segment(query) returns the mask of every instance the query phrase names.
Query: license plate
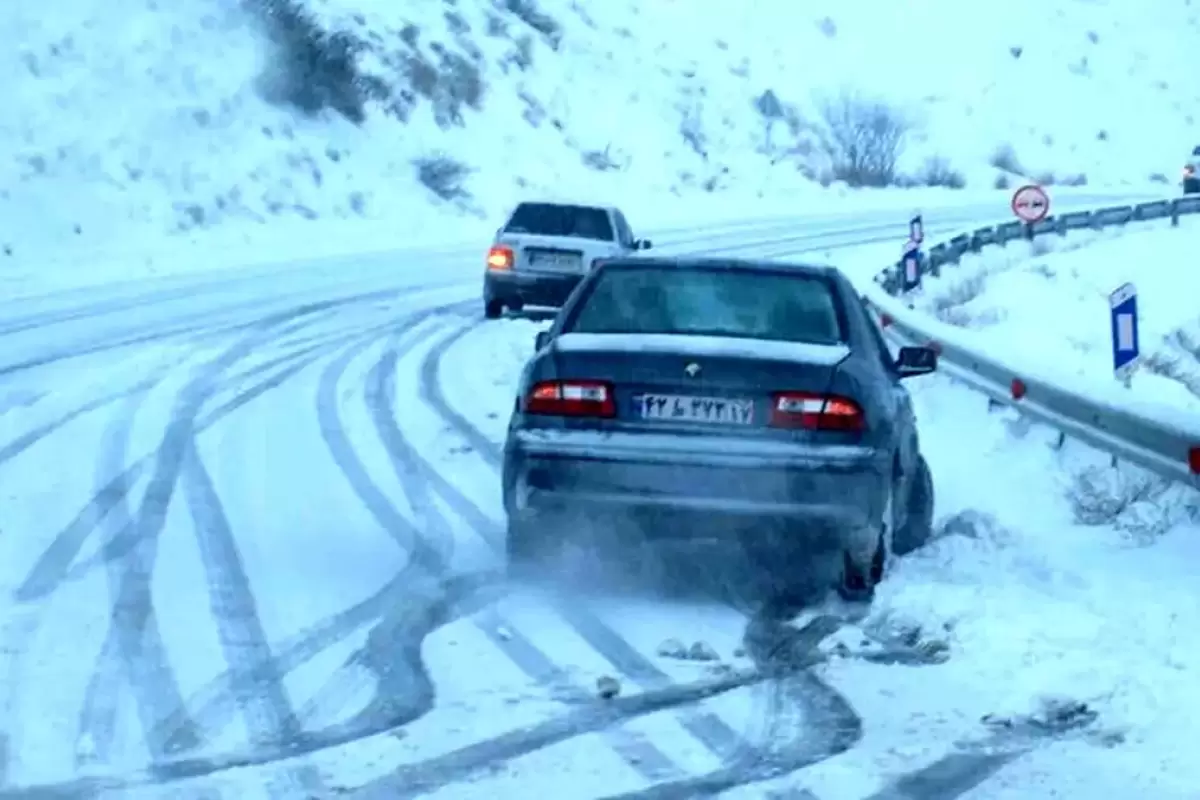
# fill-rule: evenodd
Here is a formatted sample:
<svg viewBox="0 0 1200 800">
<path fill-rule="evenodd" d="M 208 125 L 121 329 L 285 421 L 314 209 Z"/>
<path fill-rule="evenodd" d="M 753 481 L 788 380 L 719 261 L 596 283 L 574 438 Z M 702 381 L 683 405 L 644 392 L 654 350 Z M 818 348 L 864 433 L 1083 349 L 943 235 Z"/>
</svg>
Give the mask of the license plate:
<svg viewBox="0 0 1200 800">
<path fill-rule="evenodd" d="M 580 257 L 576 256 L 560 254 L 531 254 L 531 263 L 534 268 L 556 270 L 578 270 L 582 262 Z"/>
<path fill-rule="evenodd" d="M 737 425 L 751 425 L 754 421 L 754 401 L 747 399 L 739 399 L 651 394 L 637 396 L 635 403 L 642 419 Z"/>
</svg>

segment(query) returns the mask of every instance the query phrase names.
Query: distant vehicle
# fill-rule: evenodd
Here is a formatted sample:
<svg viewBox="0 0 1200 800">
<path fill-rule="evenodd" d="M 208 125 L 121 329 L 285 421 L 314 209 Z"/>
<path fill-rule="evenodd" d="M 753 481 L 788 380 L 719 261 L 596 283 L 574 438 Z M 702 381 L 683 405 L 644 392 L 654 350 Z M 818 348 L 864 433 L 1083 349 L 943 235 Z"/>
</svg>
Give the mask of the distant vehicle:
<svg viewBox="0 0 1200 800">
<path fill-rule="evenodd" d="M 545 202 L 523 202 L 517 206 L 503 226 L 498 231 L 487 256 L 483 292 L 485 317 L 495 319 L 507 309 L 520 312 L 526 305 L 560 308 L 578 283 L 600 259 L 626 255 L 651 248 L 651 241 L 636 239 L 624 214 L 618 208 Z"/>
<path fill-rule="evenodd" d="M 834 268 L 751 261 L 633 257 L 606 261 L 587 275 L 550 328 L 537 334 L 536 352 L 523 371 L 505 445 L 502 478 L 510 565 L 519 570 L 585 530 L 607 544 L 697 537 L 733 540 L 770 572 L 775 587 L 806 579 L 800 569 L 817 553 L 834 558 L 837 585 L 849 594 L 868 592 L 882 577 L 889 555 L 907 553 L 927 542 L 932 524 L 933 488 L 904 379 L 934 372 L 938 355 L 929 347 L 905 347 L 893 358 L 874 319 L 846 277 Z"/>
<path fill-rule="evenodd" d="M 1200 193 L 1200 160 L 1200 145 L 1192 149 L 1191 156 L 1185 165 L 1182 172 L 1182 185 L 1183 195 Z"/>
</svg>

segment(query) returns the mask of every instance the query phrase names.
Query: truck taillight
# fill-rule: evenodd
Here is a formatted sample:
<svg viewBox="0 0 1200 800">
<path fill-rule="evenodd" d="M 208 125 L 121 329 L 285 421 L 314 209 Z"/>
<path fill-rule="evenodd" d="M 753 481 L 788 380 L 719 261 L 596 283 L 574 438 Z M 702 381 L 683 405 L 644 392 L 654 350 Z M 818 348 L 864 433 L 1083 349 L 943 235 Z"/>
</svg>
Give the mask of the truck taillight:
<svg viewBox="0 0 1200 800">
<path fill-rule="evenodd" d="M 529 414 L 570 417 L 589 417 L 612 418 L 617 414 L 613 388 L 611 384 L 603 381 L 569 380 L 565 381 L 545 381 L 537 383 L 529 390 L 524 402 L 524 411 Z"/>
<path fill-rule="evenodd" d="M 858 432 L 865 428 L 865 418 L 861 407 L 851 399 L 835 395 L 827 395 L 799 392 L 780 392 L 773 395 L 770 422 L 771 427 L 798 430 Z"/>
<path fill-rule="evenodd" d="M 494 246 L 489 249 L 486 261 L 488 269 L 503 271 L 512 269 L 515 259 L 514 253 L 511 248 L 504 246 Z"/>
</svg>

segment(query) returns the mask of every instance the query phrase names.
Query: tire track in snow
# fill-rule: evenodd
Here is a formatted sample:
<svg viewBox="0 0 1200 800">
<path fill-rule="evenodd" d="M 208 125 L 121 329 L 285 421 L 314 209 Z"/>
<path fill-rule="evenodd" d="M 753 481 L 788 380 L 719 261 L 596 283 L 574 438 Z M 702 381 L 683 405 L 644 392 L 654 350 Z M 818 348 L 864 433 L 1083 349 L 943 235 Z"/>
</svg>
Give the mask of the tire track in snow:
<svg viewBox="0 0 1200 800">
<path fill-rule="evenodd" d="M 148 485 L 136 512 L 126 506 L 133 486 L 128 477 L 118 477 L 114 492 L 119 498 L 106 518 L 106 549 L 123 540 L 131 547 L 118 557 L 107 551 L 103 564 L 112 605 L 107 636 L 89 682 L 79 726 L 81 740 L 89 742 L 101 759 L 108 762 L 114 737 L 117 708 L 122 683 L 131 693 L 152 762 L 158 762 L 198 747 L 206 737 L 190 721 L 166 740 L 155 736 L 160 721 L 185 703 L 167 656 L 153 603 L 152 580 L 161 535 L 165 532 L 168 512 L 181 482 L 189 452 L 195 447 L 199 419 L 207 401 L 220 390 L 220 376 L 273 338 L 279 338 L 310 323 L 305 312 L 266 322 L 196 370 L 175 398 L 169 422 L 152 459 Z M 133 418 L 129 413 L 110 429 L 101 463 L 106 475 L 128 476 L 126 445 Z"/>
<path fill-rule="evenodd" d="M 199 455 L 194 437 L 186 447 L 180 476 L 184 496 L 190 510 L 206 575 L 211 609 L 225 661 L 241 674 L 249 674 L 245 667 L 249 663 L 265 665 L 257 672 L 255 681 L 240 681 L 232 687 L 247 727 L 251 748 L 275 747 L 282 742 L 295 741 L 301 734 L 300 722 L 283 683 L 284 675 L 274 660 L 271 645 L 258 613 L 256 600 L 240 554 L 236 539 L 213 482 Z M 273 782 L 273 795 L 290 791 L 312 795 L 323 788 L 319 774 L 311 766 L 300 766 L 282 775 L 282 784 Z M 182 697 L 172 708 L 184 708 Z"/>
<path fill-rule="evenodd" d="M 646 689 L 659 689 L 672 683 L 669 676 L 639 652 L 601 620 L 578 605 L 561 598 L 552 607 L 591 647 L 606 658 L 628 680 Z M 462 326 L 441 340 L 429 351 L 420 368 L 420 397 L 441 417 L 488 463 L 498 471 L 502 464 L 502 449 L 452 407 L 442 390 L 439 375 L 441 365 L 451 347 L 464 336 L 482 323 L 476 320 Z M 711 712 L 690 709 L 679 712 L 680 723 L 707 749 L 724 762 L 756 749 L 719 717 Z M 503 542 L 501 538 L 491 542 L 497 553 L 503 553 Z"/>
<path fill-rule="evenodd" d="M 42 554 L 14 596 L 19 605 L 11 623 L 0 633 L 0 640 L 13 655 L 8 664 L 9 678 L 4 685 L 9 698 L 0 709 L 4 715 L 8 749 L 19 739 L 15 734 L 18 721 L 12 718 L 12 696 L 19 694 L 21 663 L 31 641 L 39 627 L 43 609 L 28 607 L 33 603 L 47 597 L 66 581 L 82 577 L 94 566 L 102 566 L 129 553 L 137 543 L 137 531 L 130 526 L 121 529 L 121 536 L 104 542 L 99 555 L 82 564 L 75 564 L 76 558 L 93 531 L 105 523 L 111 513 L 124 502 L 131 486 L 145 473 L 151 457 L 144 457 L 113 476 L 94 496 Z M 320 354 L 314 354 L 305 361 L 288 366 L 264 380 L 248 388 L 221 406 L 205 414 L 197 426 L 198 430 L 207 429 L 240 407 L 283 383 Z M 150 740 L 169 741 L 169 734 L 192 730 L 181 710 L 173 715 L 174 726 L 161 729 Z M 236 376 L 239 381 L 250 379 L 283 363 L 281 359 L 272 359 L 269 363 L 255 365 Z M 163 376 L 156 376 L 133 387 L 148 392 Z M 22 451 L 32 446 L 35 442 L 26 437 L 22 442 Z M 331 344 L 347 338 L 347 334 L 339 334 Z M 182 736 L 185 740 L 191 737 L 185 732 Z"/>
<path fill-rule="evenodd" d="M 337 467 L 368 513 L 405 553 L 408 561 L 392 584 L 401 590 L 396 607 L 403 608 L 406 602 L 417 601 L 419 596 L 437 595 L 437 583 L 444 579 L 448 541 L 430 542 L 428 536 L 402 513 L 379 485 L 359 456 L 347 432 L 340 409 L 342 379 L 352 363 L 379 341 L 366 339 L 346 349 L 325 368 L 319 380 L 316 400 L 317 414 L 323 440 Z M 418 653 L 411 652 L 413 644 L 408 641 L 423 626 L 398 620 L 387 628 L 380 628 L 385 618 L 381 616 L 362 623 L 374 622 L 379 633 L 356 658 L 357 663 L 374 676 L 377 688 L 373 706 L 359 715 L 379 719 L 412 721 L 427 711 L 433 700 L 433 687 Z M 310 720 L 326 709 L 340 707 L 357 687 L 346 680 L 346 676 L 335 673 L 305 706 L 303 717 Z M 436 308 L 410 315 L 400 320 L 389 334 L 387 352 L 402 352 L 420 341 L 420 328 L 443 309 Z M 385 663 L 375 663 L 377 653 L 387 648 L 389 642 L 405 656 L 399 659 L 404 668 L 400 671 L 388 670 Z M 377 700 L 390 684 L 398 692 L 403 710 L 399 711 Z M 393 640 L 384 633 L 390 629 L 397 638 Z M 370 404 L 368 386 L 363 397 Z M 366 722 L 365 728 L 373 729 L 377 726 Z"/>
<path fill-rule="evenodd" d="M 147 456 L 130 465 L 125 473 L 118 475 L 94 495 L 74 521 L 58 534 L 41 556 L 17 591 L 16 597 L 19 602 L 31 602 L 48 596 L 65 581 L 80 578 L 106 558 L 119 557 L 127 553 L 136 539 L 135 533 L 127 533 L 120 542 L 110 542 L 101 558 L 77 564 L 76 559 L 92 528 L 107 512 L 112 503 L 124 501 L 119 487 L 127 481 L 136 479 L 147 467 L 151 459 Z M 247 388 L 201 416 L 195 428 L 200 432 L 206 430 L 234 411 L 281 385 L 319 357 L 323 352 L 365 333 L 357 331 L 352 333 L 339 333 L 309 357 L 301 358 L 272 377 Z M 255 365 L 226 382 L 243 381 L 269 369 L 270 365 Z M 376 331 L 386 326 L 377 326 Z"/>
<path fill-rule="evenodd" d="M 360 800 L 414 798 L 452 784 L 472 781 L 495 769 L 500 764 L 583 735 L 603 732 L 632 719 L 683 707 L 737 690 L 754 687 L 779 679 L 780 669 L 765 671 L 758 667 L 748 670 L 736 670 L 724 675 L 591 703 L 544 722 L 538 723 L 419 762 L 404 765 L 387 776 L 352 792 L 351 796 Z M 807 658 L 795 661 L 785 671 L 800 670 L 821 659 L 814 647 L 832 631 L 829 618 L 818 618 L 798 631 L 793 643 L 797 654 L 804 643 L 810 649 Z M 703 786 L 694 785 L 695 779 L 684 780 L 662 785 L 665 789 L 651 788 L 644 791 L 646 797 L 657 797 L 653 792 L 664 791 L 663 797 L 687 799 L 705 795 Z M 644 793 L 636 792 L 621 797 L 640 798 Z"/>
<path fill-rule="evenodd" d="M 466 520 L 473 523 L 471 528 L 486 541 L 493 551 L 497 551 L 498 541 L 493 524 L 482 524 L 476 511 L 461 493 L 454 489 L 404 436 L 395 419 L 397 365 L 402 352 L 395 348 L 388 348 L 371 371 L 369 401 L 377 433 L 391 457 L 393 467 L 420 522 L 420 527 L 441 541 L 453 542 L 454 534 L 449 522 L 435 505 L 434 496 L 439 496 Z M 567 673 L 501 617 L 494 608 L 489 608 L 473 620 L 490 641 L 530 678 L 540 685 L 556 689 L 569 702 L 586 702 L 592 699 L 591 692 L 567 680 Z M 679 775 L 682 770 L 640 733 L 622 728 L 614 728 L 606 737 L 616 753 L 647 780 L 659 780 Z M 456 308 L 466 309 L 465 303 Z"/>
</svg>

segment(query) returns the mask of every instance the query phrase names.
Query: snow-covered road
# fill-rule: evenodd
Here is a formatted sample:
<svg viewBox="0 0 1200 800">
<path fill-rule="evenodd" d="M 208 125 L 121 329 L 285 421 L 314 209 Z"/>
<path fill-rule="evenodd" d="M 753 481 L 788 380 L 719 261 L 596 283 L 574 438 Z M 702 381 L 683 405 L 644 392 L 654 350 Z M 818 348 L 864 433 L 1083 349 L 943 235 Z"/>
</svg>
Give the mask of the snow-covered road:
<svg viewBox="0 0 1200 800">
<path fill-rule="evenodd" d="M 1071 522 L 1056 475 L 1093 455 L 1052 453 L 1038 437 L 958 387 L 933 379 L 916 391 L 923 432 L 952 536 L 900 567 L 865 620 L 837 607 L 789 624 L 748 618 L 744 610 L 697 599 L 574 598 L 509 588 L 498 579 L 500 523 L 498 453 L 518 367 L 531 349 L 537 322 L 480 320 L 478 252 L 383 254 L 140 285 L 113 286 L 0 306 L 0 589 L 10 601 L 0 608 L 0 796 L 159 797 L 320 797 L 348 791 L 360 797 L 631 797 L 761 796 L 765 786 L 819 799 L 1006 798 L 1005 791 L 1069 777 L 1173 799 L 1196 773 L 1186 755 L 1155 739 L 1152 753 L 1193 773 L 1144 781 L 1106 746 L 1120 733 L 1093 721 L 1101 697 L 1128 711 L 1115 725 L 1148 736 L 1140 708 L 1178 717 L 1187 703 L 1162 699 L 1194 682 L 1200 648 L 1174 636 L 1187 623 L 1149 601 L 1110 609 L 1107 596 L 1146 597 L 1148 576 L 1170 582 L 1197 553 L 1181 517 L 1167 525 L 1155 550 L 1131 551 Z M 900 239 L 906 221 L 858 216 L 656 235 L 664 250 L 784 256 Z M 995 218 L 993 209 L 970 208 L 929 221 L 932 236 Z M 703 643 L 715 659 L 677 659 L 659 653 L 669 638 Z M 1036 762 L 1055 747 L 1089 768 L 1055 773 Z M 597 680 L 617 678 L 621 696 L 599 703 Z M 1089 703 L 1086 709 L 1042 701 L 1047 692 Z M 1183 588 L 1174 608 L 1200 608 L 1200 597 Z M 1126 648 L 1134 619 L 1145 647 Z"/>
</svg>

